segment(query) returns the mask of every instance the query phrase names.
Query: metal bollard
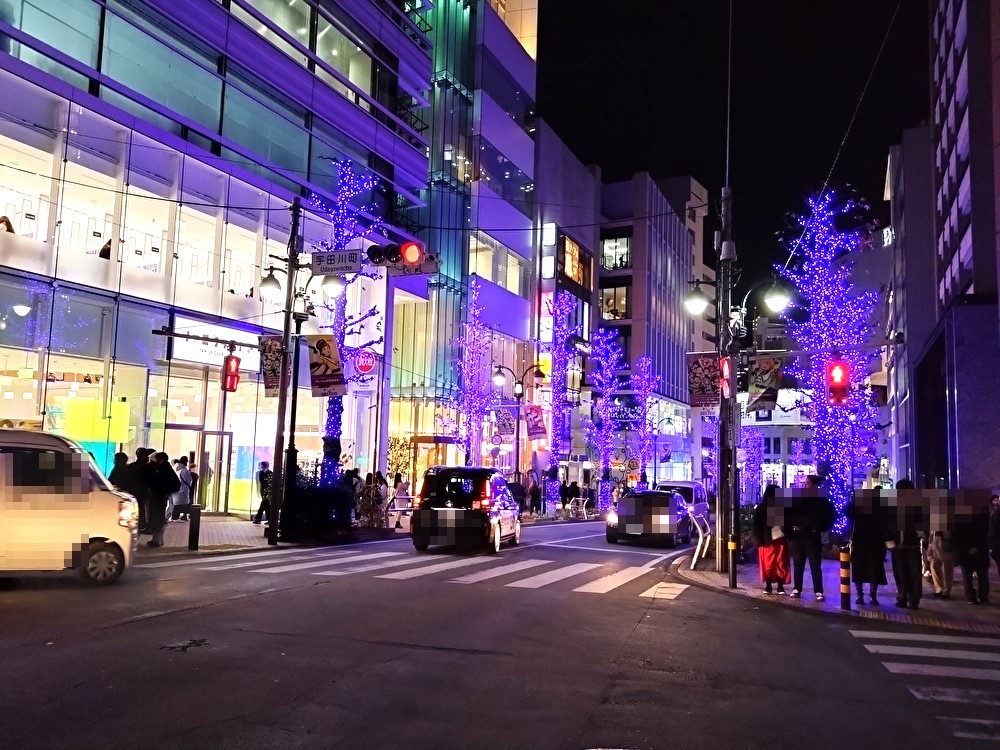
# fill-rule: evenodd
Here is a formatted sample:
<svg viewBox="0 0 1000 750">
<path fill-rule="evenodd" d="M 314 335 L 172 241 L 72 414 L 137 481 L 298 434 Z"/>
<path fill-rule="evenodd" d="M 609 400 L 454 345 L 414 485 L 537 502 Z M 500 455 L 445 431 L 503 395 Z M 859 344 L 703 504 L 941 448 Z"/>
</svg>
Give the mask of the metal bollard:
<svg viewBox="0 0 1000 750">
<path fill-rule="evenodd" d="M 840 548 L 839 556 L 840 562 L 840 606 L 842 610 L 851 610 L 851 590 L 850 571 L 851 557 L 850 548 L 845 546 Z"/>
<path fill-rule="evenodd" d="M 189 528 L 188 549 L 191 551 L 197 551 L 199 547 L 200 523 L 202 506 L 199 504 L 191 504 L 189 512 Z"/>
</svg>

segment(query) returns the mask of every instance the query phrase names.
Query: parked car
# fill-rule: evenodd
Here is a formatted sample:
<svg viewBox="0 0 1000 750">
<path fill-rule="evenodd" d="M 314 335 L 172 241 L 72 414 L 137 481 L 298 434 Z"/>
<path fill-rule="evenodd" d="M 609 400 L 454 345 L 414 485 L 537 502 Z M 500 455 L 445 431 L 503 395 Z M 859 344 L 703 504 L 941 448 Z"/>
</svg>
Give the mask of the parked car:
<svg viewBox="0 0 1000 750">
<path fill-rule="evenodd" d="M 417 508 L 411 516 L 410 525 L 412 540 L 416 551 L 426 551 L 429 545 L 464 545 L 485 546 L 490 553 L 498 552 L 503 542 L 509 540 L 513 547 L 521 542 L 521 510 L 509 489 L 502 473 L 491 468 L 435 466 L 428 469 L 424 475 Z"/>
<path fill-rule="evenodd" d="M 88 453 L 74 441 L 53 434 L 22 430 L 2 429 L 0 433 L 0 575 L 69 570 L 75 570 L 88 584 L 110 585 L 130 566 L 138 543 L 138 507 L 134 497 L 113 488 Z"/>
<path fill-rule="evenodd" d="M 708 502 L 709 498 L 704 486 L 700 481 L 682 480 L 676 480 L 656 483 L 655 489 L 662 491 L 675 491 L 681 494 L 687 503 L 694 504 Z"/>
<path fill-rule="evenodd" d="M 685 498 L 678 491 L 658 490 L 639 490 L 623 495 L 618 501 L 615 508 L 606 515 L 606 539 L 610 544 L 627 539 L 658 542 L 674 548 L 680 539 L 689 543 L 692 532 L 692 521 Z"/>
</svg>

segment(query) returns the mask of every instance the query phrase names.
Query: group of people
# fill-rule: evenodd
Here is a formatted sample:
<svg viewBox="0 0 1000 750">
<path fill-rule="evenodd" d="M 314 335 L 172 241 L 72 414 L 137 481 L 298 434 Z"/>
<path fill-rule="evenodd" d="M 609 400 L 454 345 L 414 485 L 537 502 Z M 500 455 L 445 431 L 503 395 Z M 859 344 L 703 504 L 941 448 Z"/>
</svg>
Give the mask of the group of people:
<svg viewBox="0 0 1000 750">
<path fill-rule="evenodd" d="M 139 507 L 139 533 L 153 537 L 146 544 L 153 548 L 162 546 L 165 527 L 170 520 L 187 520 L 198 477 L 188 466 L 189 460 L 185 455 L 171 462 L 167 453 L 142 447 L 135 450 L 135 459 L 131 461 L 126 453 L 115 453 L 114 465 L 108 477 L 113 485 L 135 497 Z"/>
<path fill-rule="evenodd" d="M 857 605 L 865 605 L 866 584 L 869 605 L 879 606 L 878 590 L 888 584 L 885 568 L 886 553 L 890 554 L 898 608 L 919 609 L 925 577 L 931 580 L 934 596 L 947 599 L 951 596 L 956 564 L 961 570 L 966 601 L 971 604 L 989 604 L 989 571 L 991 554 L 1000 574 L 1000 496 L 992 495 L 988 525 L 974 518 L 963 518 L 953 524 L 924 533 L 905 528 L 898 530 L 892 528 L 879 513 L 856 512 L 854 505 L 848 506 L 847 515 L 850 525 L 851 579 L 855 587 Z M 811 475 L 808 486 L 813 492 L 804 498 L 807 512 L 794 515 L 795 523 L 780 525 L 771 523 L 778 486 L 769 484 L 753 514 L 753 534 L 757 545 L 760 577 L 765 594 L 784 594 L 786 585 L 793 584 L 792 597 L 800 598 L 803 590 L 805 566 L 809 564 L 815 597 L 819 602 L 824 599 L 822 568 L 823 534 L 831 530 L 836 519 L 836 512 L 831 502 L 821 492 L 822 478 Z M 896 482 L 896 490 L 913 490 L 915 485 L 908 478 Z"/>
</svg>

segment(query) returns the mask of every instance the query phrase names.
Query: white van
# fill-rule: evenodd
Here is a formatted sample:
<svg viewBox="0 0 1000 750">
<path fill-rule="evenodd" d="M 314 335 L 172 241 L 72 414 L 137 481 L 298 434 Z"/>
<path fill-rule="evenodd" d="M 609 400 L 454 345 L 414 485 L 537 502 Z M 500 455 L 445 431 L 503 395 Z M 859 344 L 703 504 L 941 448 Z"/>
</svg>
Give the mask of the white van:
<svg viewBox="0 0 1000 750">
<path fill-rule="evenodd" d="M 138 543 L 138 505 L 132 496 L 114 489 L 85 450 L 73 441 L 53 434 L 22 430 L 0 429 L 0 575 L 43 571 L 76 570 L 87 584 L 102 585 L 112 584 L 131 563 Z"/>
</svg>

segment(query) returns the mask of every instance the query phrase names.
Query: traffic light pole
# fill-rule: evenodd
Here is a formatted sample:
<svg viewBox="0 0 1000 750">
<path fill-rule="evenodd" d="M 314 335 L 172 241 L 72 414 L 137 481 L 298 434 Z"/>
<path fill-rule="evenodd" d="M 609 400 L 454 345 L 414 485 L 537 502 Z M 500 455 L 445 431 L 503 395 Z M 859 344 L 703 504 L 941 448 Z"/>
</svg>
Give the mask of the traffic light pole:
<svg viewBox="0 0 1000 750">
<path fill-rule="evenodd" d="M 276 409 L 276 431 L 273 461 L 272 488 L 269 511 L 267 540 L 269 545 L 278 545 L 280 511 L 283 503 L 285 483 L 284 450 L 285 417 L 288 398 L 288 383 L 287 374 L 289 370 L 291 349 L 291 331 L 295 290 L 295 278 L 298 267 L 298 233 L 301 210 L 300 198 L 295 197 L 291 207 L 291 225 L 287 251 L 287 277 L 285 305 L 284 309 L 279 386 Z"/>
</svg>

